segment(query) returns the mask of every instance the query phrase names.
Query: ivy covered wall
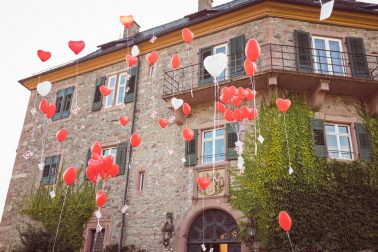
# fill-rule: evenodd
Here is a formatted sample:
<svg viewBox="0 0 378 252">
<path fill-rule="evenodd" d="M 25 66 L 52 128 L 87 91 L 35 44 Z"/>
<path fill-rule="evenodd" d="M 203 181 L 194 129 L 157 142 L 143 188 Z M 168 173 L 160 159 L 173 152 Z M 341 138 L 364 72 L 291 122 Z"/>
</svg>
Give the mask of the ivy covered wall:
<svg viewBox="0 0 378 252">
<path fill-rule="evenodd" d="M 314 114 L 303 99 L 298 96 L 291 96 L 292 106 L 286 114 L 286 125 L 288 133 L 291 161 L 295 173 L 289 174 L 289 164 L 285 136 L 283 114 L 273 105 L 268 107 L 262 104 L 259 117 L 260 131 L 265 140 L 263 144 L 258 144 L 258 155 L 254 156 L 254 132 L 247 132 L 245 142 L 245 173 L 235 178 L 235 183 L 231 190 L 231 201 L 234 207 L 239 209 L 247 215 L 251 214 L 257 226 L 257 240 L 267 247 L 269 251 L 282 251 L 290 249 L 285 233 L 280 229 L 276 219 L 280 210 L 287 210 L 293 221 L 291 236 L 296 251 L 353 251 L 378 248 L 378 188 L 377 184 L 378 170 L 378 118 L 370 117 L 361 112 L 361 116 L 370 136 L 373 160 L 369 162 L 353 161 L 334 161 L 316 157 L 314 150 L 314 141 L 310 121 Z"/>
</svg>

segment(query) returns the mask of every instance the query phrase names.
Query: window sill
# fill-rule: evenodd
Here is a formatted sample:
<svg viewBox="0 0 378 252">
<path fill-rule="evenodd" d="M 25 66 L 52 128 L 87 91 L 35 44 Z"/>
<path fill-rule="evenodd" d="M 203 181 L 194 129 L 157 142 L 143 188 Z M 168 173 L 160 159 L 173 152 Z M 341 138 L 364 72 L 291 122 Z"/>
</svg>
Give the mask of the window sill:
<svg viewBox="0 0 378 252">
<path fill-rule="evenodd" d="M 124 103 L 110 107 L 107 108 L 103 107 L 102 112 L 114 111 L 118 110 L 122 110 L 124 108 L 125 104 Z"/>
<path fill-rule="evenodd" d="M 204 164 L 199 164 L 194 167 L 197 170 L 201 170 L 211 168 L 213 168 L 213 163 L 208 163 Z M 214 168 L 221 168 L 229 166 L 229 161 L 222 161 L 220 162 L 216 162 L 214 166 Z"/>
<path fill-rule="evenodd" d="M 70 120 L 71 115 L 68 116 L 68 117 L 61 119 L 51 120 L 51 124 L 54 125 L 59 123 L 66 122 Z"/>
</svg>

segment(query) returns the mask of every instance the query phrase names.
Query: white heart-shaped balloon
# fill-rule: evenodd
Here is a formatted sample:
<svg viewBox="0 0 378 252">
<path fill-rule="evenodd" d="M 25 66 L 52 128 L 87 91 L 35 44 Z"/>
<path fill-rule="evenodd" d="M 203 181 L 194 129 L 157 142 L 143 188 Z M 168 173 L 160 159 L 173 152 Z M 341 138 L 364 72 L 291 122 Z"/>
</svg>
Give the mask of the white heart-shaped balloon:
<svg viewBox="0 0 378 252">
<path fill-rule="evenodd" d="M 171 103 L 175 110 L 176 110 L 182 106 L 183 104 L 183 100 L 181 99 L 172 98 Z"/>
<path fill-rule="evenodd" d="M 227 65 L 227 60 L 228 62 L 227 56 L 223 53 L 219 53 L 214 55 L 209 56 L 204 59 L 204 66 L 207 71 L 215 78 L 221 74 L 225 69 Z"/>
<path fill-rule="evenodd" d="M 136 45 L 134 45 L 131 50 L 131 55 L 135 57 L 139 55 L 140 52 L 138 46 Z"/>
<path fill-rule="evenodd" d="M 37 92 L 43 97 L 47 95 L 48 95 L 51 90 L 51 82 L 47 81 L 46 81 L 39 83 L 37 86 Z"/>
</svg>

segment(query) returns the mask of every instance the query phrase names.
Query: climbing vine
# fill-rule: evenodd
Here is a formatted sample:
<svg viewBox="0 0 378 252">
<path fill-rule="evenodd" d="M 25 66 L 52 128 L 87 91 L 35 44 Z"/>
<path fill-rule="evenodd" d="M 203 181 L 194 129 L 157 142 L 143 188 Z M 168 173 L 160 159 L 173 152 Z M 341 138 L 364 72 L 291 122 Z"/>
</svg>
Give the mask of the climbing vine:
<svg viewBox="0 0 378 252">
<path fill-rule="evenodd" d="M 62 177 L 62 173 L 59 173 L 56 185 L 52 186 L 39 186 L 37 190 L 33 190 L 34 186 L 33 184 L 31 195 L 26 196 L 24 206 L 21 213 L 42 224 L 49 234 L 55 237 L 59 219 L 65 196 L 66 197 L 62 213 L 61 222 L 58 235 L 58 240 L 63 240 L 71 244 L 73 251 L 79 251 L 82 245 L 83 233 L 86 224 L 96 207 L 95 200 L 95 186 L 87 180 L 83 182 L 76 182 L 73 186 L 67 187 L 64 183 Z M 55 193 L 55 197 L 51 198 L 50 193 L 53 189 Z"/>
<path fill-rule="evenodd" d="M 274 106 L 267 106 L 262 104 L 259 117 L 260 129 L 265 140 L 263 144 L 258 144 L 258 156 L 254 155 L 254 133 L 247 132 L 245 142 L 245 173 L 235 177 L 234 184 L 231 188 L 231 201 L 233 206 L 241 210 L 245 215 L 252 214 L 257 227 L 257 240 L 267 247 L 269 251 L 282 251 L 289 247 L 285 234 L 277 224 L 277 217 L 280 210 L 287 210 L 293 220 L 291 235 L 296 251 L 316 251 L 320 250 L 339 251 L 353 251 L 378 247 L 378 205 L 377 167 L 378 141 L 378 118 L 364 114 L 363 118 L 371 138 L 373 157 L 373 162 L 348 162 L 332 161 L 316 156 L 313 148 L 314 142 L 310 122 L 313 113 L 309 107 L 299 95 L 290 95 L 293 105 L 286 114 L 286 125 L 288 133 L 291 160 L 294 173 L 289 175 L 289 163 L 287 151 L 282 113 Z"/>
</svg>

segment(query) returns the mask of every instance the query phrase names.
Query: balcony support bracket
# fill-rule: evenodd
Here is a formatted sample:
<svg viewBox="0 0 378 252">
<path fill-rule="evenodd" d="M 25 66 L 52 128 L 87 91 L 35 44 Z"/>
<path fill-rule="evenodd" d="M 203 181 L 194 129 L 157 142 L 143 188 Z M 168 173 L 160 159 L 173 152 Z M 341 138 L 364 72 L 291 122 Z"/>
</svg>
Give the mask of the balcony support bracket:
<svg viewBox="0 0 378 252">
<path fill-rule="evenodd" d="M 326 93 L 330 90 L 329 89 L 330 80 L 324 79 L 320 79 L 320 81 L 316 87 L 310 90 L 309 95 L 309 102 L 312 109 L 316 110 L 320 108 L 324 101 Z"/>
<path fill-rule="evenodd" d="M 273 96 L 274 93 L 276 97 L 277 95 L 278 77 L 277 75 L 272 75 L 274 76 L 269 76 L 267 80 L 267 91 L 264 96 L 264 99 L 267 106 L 270 106 L 271 104 L 271 100 Z"/>
<path fill-rule="evenodd" d="M 366 100 L 366 111 L 371 115 L 378 115 L 378 90 L 377 90 L 367 99 Z"/>
</svg>

